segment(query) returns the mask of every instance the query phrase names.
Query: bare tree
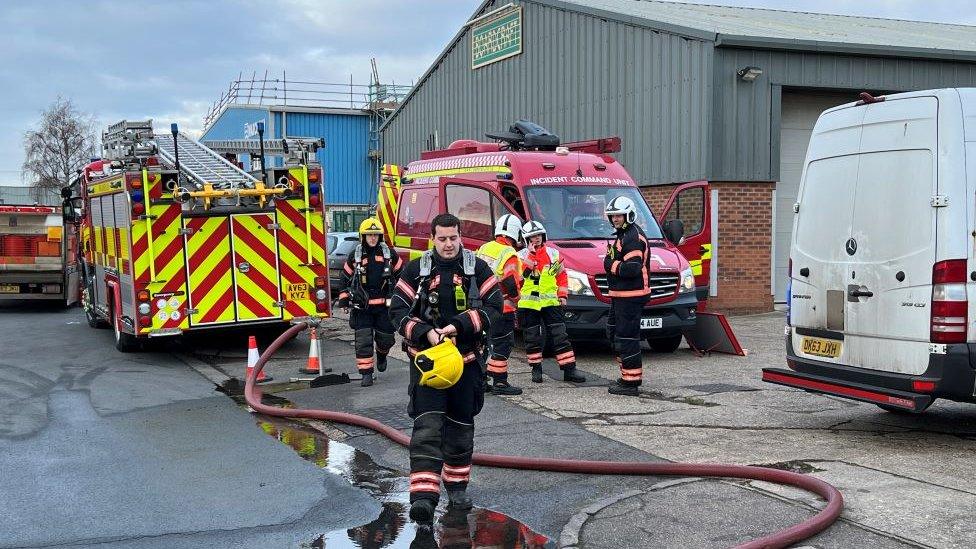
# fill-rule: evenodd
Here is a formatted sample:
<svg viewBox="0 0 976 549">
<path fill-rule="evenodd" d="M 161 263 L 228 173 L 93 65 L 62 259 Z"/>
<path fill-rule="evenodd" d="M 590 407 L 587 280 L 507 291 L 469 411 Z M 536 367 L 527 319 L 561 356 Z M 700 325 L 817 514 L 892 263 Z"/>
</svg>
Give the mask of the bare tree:
<svg viewBox="0 0 976 549">
<path fill-rule="evenodd" d="M 94 129 L 95 122 L 92 116 L 78 111 L 70 99 L 60 97 L 43 112 L 37 128 L 26 132 L 24 138 L 25 159 L 22 167 L 24 179 L 28 181 L 33 188 L 39 191 L 46 190 L 57 192 L 61 188 L 69 184 L 76 171 L 88 161 L 95 150 L 96 140 Z"/>
</svg>

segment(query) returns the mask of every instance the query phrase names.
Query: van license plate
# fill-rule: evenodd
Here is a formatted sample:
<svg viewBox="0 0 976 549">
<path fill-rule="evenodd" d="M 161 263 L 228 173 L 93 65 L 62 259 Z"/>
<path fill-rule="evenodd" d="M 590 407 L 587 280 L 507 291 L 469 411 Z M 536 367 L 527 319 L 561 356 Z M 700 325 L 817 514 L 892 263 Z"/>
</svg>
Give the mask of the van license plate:
<svg viewBox="0 0 976 549">
<path fill-rule="evenodd" d="M 0 285 L 0 293 L 19 293 L 19 285 L 13 285 L 8 284 L 4 285 Z"/>
<path fill-rule="evenodd" d="M 831 358 L 837 358 L 841 352 L 841 341 L 818 338 L 803 337 L 801 346 L 802 351 L 806 354 Z"/>
<path fill-rule="evenodd" d="M 642 318 L 640 322 L 640 329 L 657 329 L 662 328 L 663 324 L 663 319 L 659 317 L 657 318 Z"/>
</svg>

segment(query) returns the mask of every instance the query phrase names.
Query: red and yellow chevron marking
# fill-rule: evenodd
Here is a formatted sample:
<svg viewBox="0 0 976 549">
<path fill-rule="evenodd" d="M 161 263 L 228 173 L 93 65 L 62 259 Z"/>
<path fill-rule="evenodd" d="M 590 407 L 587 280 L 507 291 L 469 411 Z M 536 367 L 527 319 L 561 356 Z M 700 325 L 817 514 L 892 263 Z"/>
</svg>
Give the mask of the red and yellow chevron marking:
<svg viewBox="0 0 976 549">
<path fill-rule="evenodd" d="M 377 209 L 377 215 L 384 232 L 385 238 L 390 246 L 394 245 L 397 209 L 400 190 L 401 170 L 399 166 L 394 164 L 383 164 L 381 179 L 378 186 Z"/>
<path fill-rule="evenodd" d="M 180 234 L 181 224 L 181 207 L 177 204 L 156 204 L 149 207 L 149 214 L 153 217 L 152 228 L 153 246 L 150 254 L 147 224 L 143 222 L 134 222 L 131 230 L 132 246 L 132 267 L 134 279 L 137 286 L 146 286 L 151 294 L 152 326 L 141 329 L 141 333 L 148 333 L 156 329 L 189 328 L 187 309 L 184 240 Z M 152 260 L 156 276 L 152 279 L 150 265 Z"/>
<path fill-rule="evenodd" d="M 187 268 L 189 275 L 189 287 L 190 306 L 197 311 L 191 315 L 191 324 L 195 325 L 229 323 L 235 321 L 235 295 L 232 270 L 229 224 L 227 217 L 215 217 L 211 218 L 192 218 L 184 220 L 184 227 L 191 230 L 186 239 Z"/>
<path fill-rule="evenodd" d="M 304 207 L 304 199 L 277 200 L 279 230 L 277 234 L 279 247 L 279 262 L 284 302 L 283 319 L 288 320 L 298 317 L 313 316 L 324 316 L 316 311 L 314 302 L 309 294 L 304 298 L 298 298 L 298 289 L 307 284 L 310 292 L 316 276 L 328 276 L 325 252 L 325 223 L 323 213 L 317 209 L 309 213 L 309 227 L 311 234 L 311 247 L 312 265 L 307 264 L 305 215 L 299 211 Z"/>
<path fill-rule="evenodd" d="M 104 265 L 103 252 L 104 254 L 103 233 L 103 228 L 99 226 L 92 227 L 94 235 L 94 254 L 96 265 Z"/>
<path fill-rule="evenodd" d="M 237 295 L 237 319 L 241 321 L 275 318 L 280 318 L 281 313 L 276 303 L 280 298 L 277 247 L 273 225 L 274 221 L 272 216 L 267 214 L 232 215 L 231 223 L 234 263 L 237 268 L 235 279 Z M 248 265 L 247 269 L 239 269 L 244 262 Z"/>
</svg>

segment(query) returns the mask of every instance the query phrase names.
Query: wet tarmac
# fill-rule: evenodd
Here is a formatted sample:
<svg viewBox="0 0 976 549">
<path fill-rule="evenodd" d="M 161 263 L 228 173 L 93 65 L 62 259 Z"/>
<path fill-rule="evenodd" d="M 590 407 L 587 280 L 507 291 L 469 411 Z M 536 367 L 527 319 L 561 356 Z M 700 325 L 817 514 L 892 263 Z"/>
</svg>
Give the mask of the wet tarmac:
<svg viewBox="0 0 976 549">
<path fill-rule="evenodd" d="M 441 506 L 433 530 L 418 527 L 408 519 L 409 502 L 408 479 L 396 471 L 378 465 L 365 453 L 349 445 L 331 440 L 323 433 L 297 422 L 255 414 L 256 422 L 264 432 L 294 450 L 300 457 L 344 478 L 353 485 L 368 492 L 383 505 L 379 515 L 372 522 L 348 529 L 325 532 L 301 544 L 302 548 L 358 548 L 362 549 L 395 548 L 476 548 L 483 547 L 521 549 L 547 548 L 556 546 L 552 541 L 509 516 L 489 509 L 475 507 L 469 511 L 448 511 Z M 271 397 L 279 406 L 288 402 L 278 397 Z"/>
</svg>

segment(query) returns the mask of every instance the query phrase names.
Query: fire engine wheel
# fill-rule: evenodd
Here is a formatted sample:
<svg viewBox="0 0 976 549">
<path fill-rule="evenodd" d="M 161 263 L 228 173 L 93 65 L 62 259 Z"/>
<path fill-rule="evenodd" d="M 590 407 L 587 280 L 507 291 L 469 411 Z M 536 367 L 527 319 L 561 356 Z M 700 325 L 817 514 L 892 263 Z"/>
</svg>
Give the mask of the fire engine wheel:
<svg viewBox="0 0 976 549">
<path fill-rule="evenodd" d="M 673 353 L 678 349 L 682 341 L 682 334 L 678 334 L 669 336 L 652 338 L 651 336 L 647 336 L 646 340 L 653 351 L 661 353 Z"/>
<path fill-rule="evenodd" d="M 95 311 L 93 305 L 90 303 L 89 298 L 93 293 L 90 284 L 79 301 L 84 311 L 88 325 L 92 328 L 99 329 L 103 329 L 109 327 L 109 323 L 99 317 Z"/>
<path fill-rule="evenodd" d="M 119 318 L 115 318 L 112 324 L 115 340 L 115 346 L 118 351 L 125 353 L 133 352 L 139 349 L 139 342 L 133 335 L 121 331 Z"/>
</svg>

